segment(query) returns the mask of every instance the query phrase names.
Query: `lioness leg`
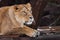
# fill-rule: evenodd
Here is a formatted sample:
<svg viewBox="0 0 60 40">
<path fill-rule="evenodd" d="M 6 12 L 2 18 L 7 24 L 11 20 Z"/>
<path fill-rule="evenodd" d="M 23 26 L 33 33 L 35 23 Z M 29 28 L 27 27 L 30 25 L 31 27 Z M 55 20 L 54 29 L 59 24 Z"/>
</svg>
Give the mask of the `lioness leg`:
<svg viewBox="0 0 60 40">
<path fill-rule="evenodd" d="M 14 34 L 20 34 L 18 35 L 23 34 L 24 34 L 31 37 L 35 37 L 35 36 L 39 35 L 39 32 L 36 30 L 24 25 L 24 27 L 19 28 L 15 28 L 13 32 L 11 33 Z"/>
<path fill-rule="evenodd" d="M 26 26 L 25 25 L 22 29 L 21 27 L 22 32 L 24 32 L 24 34 L 29 36 L 31 37 L 35 37 L 40 34 L 39 33 L 37 30 L 36 30 Z"/>
</svg>

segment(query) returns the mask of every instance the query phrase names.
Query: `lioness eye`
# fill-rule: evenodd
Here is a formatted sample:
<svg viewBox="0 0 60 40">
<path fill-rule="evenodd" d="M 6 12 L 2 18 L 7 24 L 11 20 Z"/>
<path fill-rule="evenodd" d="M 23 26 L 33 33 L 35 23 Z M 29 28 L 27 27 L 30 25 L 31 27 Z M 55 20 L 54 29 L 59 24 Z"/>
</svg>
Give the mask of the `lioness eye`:
<svg viewBox="0 0 60 40">
<path fill-rule="evenodd" d="M 27 14 L 24 10 L 24 15 L 28 15 Z"/>
</svg>

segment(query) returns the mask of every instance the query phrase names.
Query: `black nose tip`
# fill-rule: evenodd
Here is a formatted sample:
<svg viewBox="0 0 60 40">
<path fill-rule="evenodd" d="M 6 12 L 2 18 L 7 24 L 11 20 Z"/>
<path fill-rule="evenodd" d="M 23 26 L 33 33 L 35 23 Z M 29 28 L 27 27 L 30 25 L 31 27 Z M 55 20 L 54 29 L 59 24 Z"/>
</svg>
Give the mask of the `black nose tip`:
<svg viewBox="0 0 60 40">
<path fill-rule="evenodd" d="M 32 19 L 32 17 L 29 18 Z"/>
</svg>

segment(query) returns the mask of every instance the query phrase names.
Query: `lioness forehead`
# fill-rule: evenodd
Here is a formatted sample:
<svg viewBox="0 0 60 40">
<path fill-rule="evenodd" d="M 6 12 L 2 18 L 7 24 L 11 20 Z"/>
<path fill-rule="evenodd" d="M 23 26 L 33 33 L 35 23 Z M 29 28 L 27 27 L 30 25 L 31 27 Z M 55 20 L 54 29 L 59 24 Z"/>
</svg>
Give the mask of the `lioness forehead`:
<svg viewBox="0 0 60 40">
<path fill-rule="evenodd" d="M 21 11 L 25 10 L 24 11 L 26 10 L 31 11 L 31 4 L 30 3 L 24 4 L 23 4 L 15 6 L 19 9 L 19 11 L 23 10 Z"/>
<path fill-rule="evenodd" d="M 21 4 L 16 7 L 21 8 L 25 6 L 25 7 L 30 8 L 31 8 L 31 4 L 29 3 L 25 4 Z"/>
</svg>

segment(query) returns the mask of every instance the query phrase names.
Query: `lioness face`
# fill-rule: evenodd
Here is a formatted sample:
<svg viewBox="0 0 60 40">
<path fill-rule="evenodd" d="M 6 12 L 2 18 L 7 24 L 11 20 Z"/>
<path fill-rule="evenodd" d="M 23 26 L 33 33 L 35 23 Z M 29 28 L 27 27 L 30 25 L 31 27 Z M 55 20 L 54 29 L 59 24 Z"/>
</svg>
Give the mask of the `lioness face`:
<svg viewBox="0 0 60 40">
<path fill-rule="evenodd" d="M 34 19 L 32 15 L 31 5 L 29 3 L 27 4 L 19 5 L 14 9 L 16 9 L 15 13 L 16 17 L 15 15 L 17 21 L 21 23 L 22 22 L 28 25 L 33 24 L 31 23 L 35 20 Z"/>
</svg>

